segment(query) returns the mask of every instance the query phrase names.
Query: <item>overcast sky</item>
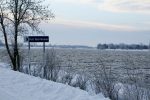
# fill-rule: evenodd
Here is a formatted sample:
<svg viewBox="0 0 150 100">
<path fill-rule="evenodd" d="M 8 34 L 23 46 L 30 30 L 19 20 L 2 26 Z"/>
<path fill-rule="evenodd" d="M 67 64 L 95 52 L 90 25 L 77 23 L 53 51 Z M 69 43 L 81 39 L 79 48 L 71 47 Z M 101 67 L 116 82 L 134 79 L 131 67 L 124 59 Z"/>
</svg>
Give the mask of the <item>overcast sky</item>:
<svg viewBox="0 0 150 100">
<path fill-rule="evenodd" d="M 49 35 L 50 35 L 50 39 L 52 44 L 56 44 L 77 45 L 82 45 L 95 46 L 99 43 L 129 43 L 127 44 L 136 43 L 141 43 L 148 44 L 150 41 L 150 0 L 47 0 L 47 1 L 50 5 L 50 7 L 55 15 L 55 19 L 52 20 L 48 23 L 43 23 L 42 26 L 43 30 Z"/>
</svg>

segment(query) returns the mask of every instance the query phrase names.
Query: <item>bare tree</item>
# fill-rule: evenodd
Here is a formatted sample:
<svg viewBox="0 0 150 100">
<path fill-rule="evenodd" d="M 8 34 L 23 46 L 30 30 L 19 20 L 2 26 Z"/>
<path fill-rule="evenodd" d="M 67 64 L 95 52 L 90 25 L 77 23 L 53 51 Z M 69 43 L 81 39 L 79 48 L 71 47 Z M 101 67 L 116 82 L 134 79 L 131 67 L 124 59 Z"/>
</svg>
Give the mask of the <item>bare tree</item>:
<svg viewBox="0 0 150 100">
<path fill-rule="evenodd" d="M 48 6 L 44 6 L 43 4 L 43 0 L 0 0 L 0 30 L 3 34 L 5 42 L 5 44 L 9 57 L 11 61 L 13 70 L 18 71 L 20 70 L 20 57 L 18 45 L 18 36 L 20 36 L 26 33 L 28 33 L 32 28 L 32 30 L 37 32 L 41 32 L 38 26 L 39 25 L 41 21 L 45 20 L 49 20 L 55 16 L 51 13 L 51 10 L 49 10 Z M 13 47 L 13 51 L 11 53 L 10 47 L 11 42 L 13 42 L 13 45 L 11 45 Z M 11 40 L 11 41 L 9 40 L 10 38 Z M 10 36 L 11 38 L 8 37 Z"/>
<path fill-rule="evenodd" d="M 74 76 L 72 71 L 73 69 L 73 62 L 70 55 L 67 56 L 68 62 L 67 60 L 68 63 L 66 67 L 68 68 L 65 70 L 64 71 L 64 75 L 61 79 L 61 82 L 65 84 L 67 84 L 71 86 L 72 84 L 73 76 Z"/>
<path fill-rule="evenodd" d="M 44 71 L 43 74 L 44 74 L 43 77 L 49 80 L 56 81 L 57 81 L 60 69 L 60 62 L 57 56 L 56 55 L 56 50 L 55 52 L 54 48 L 50 49 L 47 53 L 46 58 L 46 62 L 45 66 L 43 66 Z"/>
<path fill-rule="evenodd" d="M 116 77 L 114 75 L 113 70 L 111 65 L 107 65 L 105 64 L 109 61 L 105 61 L 107 60 L 103 58 L 101 54 L 100 54 L 98 59 L 97 60 L 98 66 L 97 71 L 98 72 L 94 73 L 95 79 L 94 84 L 95 82 L 95 89 L 96 93 L 98 93 L 102 92 L 105 96 L 110 98 L 112 100 L 118 100 L 118 94 L 120 89 L 121 88 L 116 85 L 117 83 Z M 113 63 L 112 61 L 111 63 Z"/>
</svg>

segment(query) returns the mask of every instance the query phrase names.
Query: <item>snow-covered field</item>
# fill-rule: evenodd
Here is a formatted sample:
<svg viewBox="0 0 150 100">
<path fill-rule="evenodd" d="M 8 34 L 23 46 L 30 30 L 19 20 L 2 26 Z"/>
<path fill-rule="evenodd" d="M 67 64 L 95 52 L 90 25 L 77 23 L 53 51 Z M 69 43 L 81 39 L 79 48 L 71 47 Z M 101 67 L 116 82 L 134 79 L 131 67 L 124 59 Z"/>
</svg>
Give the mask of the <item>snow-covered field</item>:
<svg viewBox="0 0 150 100">
<path fill-rule="evenodd" d="M 99 73 L 100 67 L 99 59 L 101 59 L 105 65 L 107 67 L 111 67 L 115 75 L 113 76 L 117 76 L 117 78 L 115 77 L 118 81 L 118 79 L 120 80 L 127 81 L 128 79 L 126 78 L 127 72 L 127 68 L 135 69 L 134 72 L 131 69 L 131 73 L 137 72 L 136 73 L 136 74 L 144 79 L 143 77 L 148 77 L 148 79 L 146 83 L 149 83 L 150 81 L 149 79 L 150 75 L 150 51 L 148 50 L 106 50 L 88 49 L 55 49 L 56 55 L 58 57 L 60 65 L 62 69 L 76 74 L 83 74 L 88 77 L 93 78 L 91 75 Z M 42 49 L 38 48 L 31 48 L 31 62 L 38 62 L 38 63 L 43 61 L 42 58 L 43 57 L 42 53 Z M 0 57 L 1 55 L 0 61 L 9 63 L 8 62 L 6 55 L 7 51 L 3 48 L 1 48 L 0 51 Z M 23 49 L 22 53 L 24 57 L 24 64 L 27 64 L 28 60 L 28 51 L 27 49 Z M 50 52 L 50 48 L 47 48 L 47 52 Z M 69 70 L 68 68 L 69 66 Z"/>
<path fill-rule="evenodd" d="M 0 66 L 0 100 L 110 100 L 108 99 L 103 97 L 102 94 L 96 95 L 90 95 L 85 91 L 81 90 L 77 88 L 70 87 L 70 86 L 59 83 L 57 83 L 36 77 L 31 76 L 18 72 L 13 71 L 7 68 L 5 68 L 7 65 L 1 63 Z"/>
<path fill-rule="evenodd" d="M 107 71 L 107 76 L 111 76 L 110 79 L 115 84 L 121 83 L 123 88 L 119 90 L 119 95 L 120 97 L 125 99 L 118 99 L 120 100 L 138 100 L 136 99 L 129 99 L 130 97 L 131 98 L 130 94 L 133 98 L 139 94 L 136 93 L 140 92 L 140 97 L 144 93 L 145 97 L 146 96 L 150 96 L 150 89 L 149 85 L 150 81 L 150 51 L 146 50 L 106 50 L 86 49 L 55 49 L 54 51 L 56 54 L 57 60 L 55 62 L 61 64 L 58 66 L 61 66 L 62 72 L 68 72 L 70 76 L 79 75 L 84 76 L 88 81 L 89 82 L 93 82 L 92 84 L 98 80 L 102 80 L 103 79 L 102 72 L 103 74 L 102 66 L 104 66 Z M 41 66 L 43 59 L 42 49 L 38 48 L 32 48 L 31 51 L 31 73 L 35 72 L 37 71 L 37 73 L 35 73 L 35 76 L 39 76 L 38 73 L 40 73 L 36 70 Z M 28 50 L 24 49 L 21 53 L 24 58 L 23 59 L 23 66 L 26 68 L 25 66 L 28 66 Z M 4 62 L 8 63 L 7 57 L 6 56 L 6 52 L 4 49 L 0 49 L 1 59 L 0 57 L 0 62 Z M 100 97 L 91 96 L 89 97 L 93 99 L 88 99 L 91 100 L 97 100 L 98 97 L 101 100 Z M 85 90 L 91 93 L 88 88 L 89 84 L 87 84 L 87 86 Z M 48 53 L 52 52 L 51 49 L 47 49 Z M 120 96 L 120 90 L 122 91 L 122 89 L 124 90 Z M 87 98 L 83 98 L 82 100 L 88 100 Z M 146 97 L 149 99 L 144 99 L 145 100 L 149 100 L 150 97 Z M 64 99 L 67 100 L 75 100 L 71 98 L 72 99 Z M 93 90 L 95 91 L 95 87 L 94 86 Z M 75 98 L 76 100 L 80 100 L 80 99 Z M 97 93 L 102 92 L 101 90 Z M 60 100 L 64 100 L 62 99 L 57 99 Z M 135 90 L 137 91 L 139 92 L 135 92 Z M 54 98 L 56 97 L 50 96 Z M 36 71 L 33 70 L 35 69 Z M 57 81 L 60 82 L 62 81 Z M 136 84 L 136 89 L 135 87 Z M 41 97 L 36 97 L 39 98 Z"/>
</svg>

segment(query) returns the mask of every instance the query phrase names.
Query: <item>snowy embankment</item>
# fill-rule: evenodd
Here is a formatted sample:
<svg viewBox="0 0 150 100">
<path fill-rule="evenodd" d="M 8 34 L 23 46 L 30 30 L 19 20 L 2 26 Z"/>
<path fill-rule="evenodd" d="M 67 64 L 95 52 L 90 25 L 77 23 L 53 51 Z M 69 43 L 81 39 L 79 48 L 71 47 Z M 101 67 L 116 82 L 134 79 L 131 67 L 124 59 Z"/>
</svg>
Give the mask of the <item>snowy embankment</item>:
<svg viewBox="0 0 150 100">
<path fill-rule="evenodd" d="M 36 77 L 31 76 L 21 73 L 10 70 L 6 68 L 3 68 L 0 63 L 0 99 L 1 100 L 110 100 L 105 98 L 101 95 L 102 94 L 93 96 L 89 95 L 86 91 L 83 91 L 77 88 L 70 87 L 70 86 L 59 83 L 57 83 L 43 79 Z"/>
</svg>

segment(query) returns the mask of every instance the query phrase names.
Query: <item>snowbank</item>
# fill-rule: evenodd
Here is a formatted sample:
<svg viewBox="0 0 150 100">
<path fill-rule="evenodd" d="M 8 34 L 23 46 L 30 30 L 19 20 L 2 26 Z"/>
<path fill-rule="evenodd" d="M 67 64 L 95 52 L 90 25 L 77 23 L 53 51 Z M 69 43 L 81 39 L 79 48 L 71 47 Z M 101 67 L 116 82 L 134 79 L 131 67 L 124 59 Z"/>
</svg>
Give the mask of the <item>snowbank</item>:
<svg viewBox="0 0 150 100">
<path fill-rule="evenodd" d="M 47 80 L 35 77 L 23 74 L 24 73 L 15 72 L 11 70 L 4 68 L 0 67 L 0 100 L 110 100 L 105 98 L 101 95 L 90 96 L 86 91 L 83 91 L 79 89 L 71 87 L 70 86 L 59 83 L 56 83 L 51 81 L 47 81 Z"/>
</svg>

